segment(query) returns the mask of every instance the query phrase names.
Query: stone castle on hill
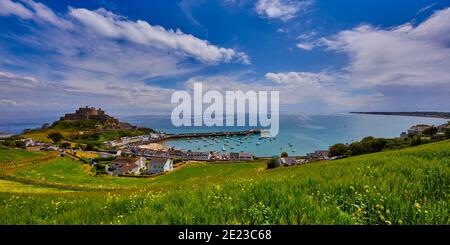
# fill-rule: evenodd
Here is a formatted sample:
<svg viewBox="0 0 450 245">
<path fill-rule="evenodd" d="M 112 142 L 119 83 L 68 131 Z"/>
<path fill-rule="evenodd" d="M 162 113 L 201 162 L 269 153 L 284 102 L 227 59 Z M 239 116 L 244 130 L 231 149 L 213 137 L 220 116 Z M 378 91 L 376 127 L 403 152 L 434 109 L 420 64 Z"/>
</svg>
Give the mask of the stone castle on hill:
<svg viewBox="0 0 450 245">
<path fill-rule="evenodd" d="M 101 108 L 97 109 L 94 107 L 87 107 L 87 106 L 83 108 L 81 107 L 74 113 L 69 113 L 64 115 L 60 120 L 69 121 L 90 120 L 97 120 L 103 122 L 110 120 L 108 121 L 113 121 L 118 123 L 118 120 L 106 114 L 105 113 Z"/>
</svg>

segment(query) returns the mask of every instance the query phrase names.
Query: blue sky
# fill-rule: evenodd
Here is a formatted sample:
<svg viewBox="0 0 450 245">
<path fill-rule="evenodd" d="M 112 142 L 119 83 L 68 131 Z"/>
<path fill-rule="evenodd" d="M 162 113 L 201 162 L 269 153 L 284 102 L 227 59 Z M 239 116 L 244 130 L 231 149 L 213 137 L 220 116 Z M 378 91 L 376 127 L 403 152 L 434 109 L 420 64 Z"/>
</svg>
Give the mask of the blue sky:
<svg viewBox="0 0 450 245">
<path fill-rule="evenodd" d="M 90 105 L 125 114 L 145 114 L 168 113 L 175 105 L 170 105 L 170 96 L 175 90 L 191 89 L 193 82 L 203 82 L 207 89 L 275 90 L 280 91 L 281 111 L 316 113 L 342 112 L 356 110 L 382 110 L 393 111 L 440 110 L 449 111 L 450 97 L 450 1 L 368 0 L 339 1 L 331 0 L 263 0 L 245 1 L 241 0 L 131 1 L 96 0 L 68 1 L 0 0 L 0 111 L 67 111 L 82 105 Z"/>
</svg>

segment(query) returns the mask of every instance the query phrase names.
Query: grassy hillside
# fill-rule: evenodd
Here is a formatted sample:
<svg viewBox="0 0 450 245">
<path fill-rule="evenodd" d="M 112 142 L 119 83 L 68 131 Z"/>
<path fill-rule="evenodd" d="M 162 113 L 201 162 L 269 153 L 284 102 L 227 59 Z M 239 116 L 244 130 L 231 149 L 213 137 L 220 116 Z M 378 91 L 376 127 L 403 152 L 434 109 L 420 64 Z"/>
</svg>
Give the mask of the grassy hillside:
<svg viewBox="0 0 450 245">
<path fill-rule="evenodd" d="M 262 163 L 218 164 L 195 164 L 153 179 L 139 179 L 90 176 L 83 165 L 66 158 L 58 158 L 15 168 L 7 172 L 8 181 L 0 181 L 0 224 L 186 224 L 449 224 L 448 198 L 450 175 L 450 140 L 407 149 L 365 155 L 340 160 L 267 170 Z"/>
</svg>

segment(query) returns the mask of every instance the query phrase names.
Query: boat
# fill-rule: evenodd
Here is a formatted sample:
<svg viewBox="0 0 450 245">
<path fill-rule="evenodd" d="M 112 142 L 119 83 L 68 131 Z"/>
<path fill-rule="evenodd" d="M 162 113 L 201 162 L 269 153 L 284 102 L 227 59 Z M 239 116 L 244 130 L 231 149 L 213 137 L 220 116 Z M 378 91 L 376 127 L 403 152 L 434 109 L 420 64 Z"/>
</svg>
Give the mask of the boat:
<svg viewBox="0 0 450 245">
<path fill-rule="evenodd" d="M 260 145 L 260 144 L 259 140 L 257 143 L 256 141 L 256 145 Z"/>
<path fill-rule="evenodd" d="M 288 143 L 289 147 L 292 147 L 293 145 L 294 144 Z"/>
<path fill-rule="evenodd" d="M 226 149 L 224 145 L 222 148 L 222 151 L 226 151 Z"/>
</svg>

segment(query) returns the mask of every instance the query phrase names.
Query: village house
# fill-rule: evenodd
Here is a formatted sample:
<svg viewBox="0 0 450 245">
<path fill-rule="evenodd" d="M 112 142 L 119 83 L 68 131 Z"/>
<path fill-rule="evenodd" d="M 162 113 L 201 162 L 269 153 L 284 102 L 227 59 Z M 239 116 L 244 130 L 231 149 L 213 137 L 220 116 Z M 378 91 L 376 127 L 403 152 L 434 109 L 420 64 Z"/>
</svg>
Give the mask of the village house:
<svg viewBox="0 0 450 245">
<path fill-rule="evenodd" d="M 211 153 L 209 152 L 187 152 L 186 155 L 187 159 L 191 160 L 202 161 L 206 161 L 210 160 L 211 156 Z"/>
<path fill-rule="evenodd" d="M 251 153 L 245 152 L 240 152 L 239 155 L 239 159 L 240 161 L 253 160 L 253 155 Z"/>
<path fill-rule="evenodd" d="M 307 157 L 308 162 L 320 161 L 321 160 L 326 160 L 330 159 L 329 155 L 329 151 L 327 150 L 316 150 L 315 152 L 311 153 L 307 153 L 306 159 Z"/>
<path fill-rule="evenodd" d="M 150 162 L 150 163 L 147 164 L 147 174 L 156 174 L 171 171 L 173 170 L 173 160 L 169 158 L 152 158 Z"/>
<path fill-rule="evenodd" d="M 128 158 L 120 157 L 122 158 L 118 158 L 112 162 L 110 167 L 108 169 L 107 167 L 107 172 L 112 175 L 125 175 L 129 174 L 136 175 L 140 174 L 141 170 L 145 169 L 146 167 L 146 160 L 144 157 L 136 158 Z"/>
<path fill-rule="evenodd" d="M 296 158 L 290 157 L 280 157 L 282 158 L 278 158 L 278 164 L 281 166 L 292 166 L 297 164 L 297 162 Z"/>
<path fill-rule="evenodd" d="M 231 152 L 229 155 L 229 160 L 232 161 L 239 161 L 239 156 L 240 154 L 236 152 Z"/>
<path fill-rule="evenodd" d="M 24 143 L 26 147 L 33 146 L 34 146 L 35 143 L 33 139 L 31 138 L 26 138 L 22 140 Z"/>
<path fill-rule="evenodd" d="M 408 129 L 408 134 L 411 135 L 420 135 L 424 132 L 423 131 L 431 127 L 430 125 L 420 124 L 416 125 L 413 126 L 409 128 L 411 129 Z"/>
</svg>

